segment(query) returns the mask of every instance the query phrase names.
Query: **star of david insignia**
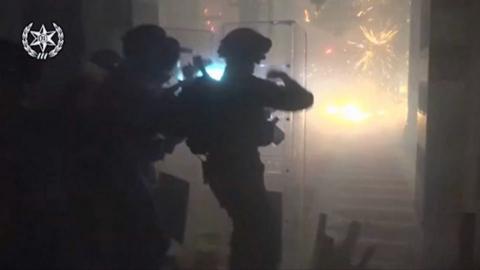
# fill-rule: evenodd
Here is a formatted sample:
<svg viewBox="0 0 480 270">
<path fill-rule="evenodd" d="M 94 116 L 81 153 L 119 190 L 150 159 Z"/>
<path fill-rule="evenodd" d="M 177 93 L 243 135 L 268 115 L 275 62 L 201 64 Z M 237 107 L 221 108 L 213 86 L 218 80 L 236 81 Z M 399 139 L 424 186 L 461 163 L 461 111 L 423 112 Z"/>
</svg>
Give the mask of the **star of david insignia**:
<svg viewBox="0 0 480 270">
<path fill-rule="evenodd" d="M 55 31 L 48 31 L 43 23 L 38 31 L 32 31 L 33 22 L 24 28 L 22 35 L 22 43 L 25 50 L 30 56 L 39 60 L 44 60 L 55 57 L 62 50 L 64 42 L 64 34 L 62 28 L 55 23 L 52 23 Z"/>
</svg>

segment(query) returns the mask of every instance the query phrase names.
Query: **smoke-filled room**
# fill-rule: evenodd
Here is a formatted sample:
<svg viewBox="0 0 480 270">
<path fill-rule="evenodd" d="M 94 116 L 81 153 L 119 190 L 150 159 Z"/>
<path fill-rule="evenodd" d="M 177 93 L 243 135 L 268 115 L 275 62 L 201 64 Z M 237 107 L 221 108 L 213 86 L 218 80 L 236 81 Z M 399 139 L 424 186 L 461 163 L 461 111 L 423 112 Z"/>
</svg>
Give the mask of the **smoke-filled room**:
<svg viewBox="0 0 480 270">
<path fill-rule="evenodd" d="M 467 0 L 1 0 L 0 15 L 0 269 L 10 270 L 471 270 L 480 269 L 480 158 L 480 1 Z"/>
</svg>

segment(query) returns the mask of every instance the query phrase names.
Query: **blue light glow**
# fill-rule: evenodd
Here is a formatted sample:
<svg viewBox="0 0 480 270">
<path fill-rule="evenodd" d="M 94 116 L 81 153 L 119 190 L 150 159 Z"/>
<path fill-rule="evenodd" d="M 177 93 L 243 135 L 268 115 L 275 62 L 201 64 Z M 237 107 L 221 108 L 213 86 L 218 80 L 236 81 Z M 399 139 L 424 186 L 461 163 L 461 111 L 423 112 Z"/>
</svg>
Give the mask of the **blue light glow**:
<svg viewBox="0 0 480 270">
<path fill-rule="evenodd" d="M 217 81 L 221 80 L 223 76 L 225 71 L 226 65 L 222 63 L 215 62 L 205 67 L 206 70 L 209 76 L 213 79 Z M 184 76 L 183 76 L 182 72 L 179 72 L 177 76 L 177 80 L 182 81 L 184 80 Z M 200 77 L 203 75 L 202 74 L 199 70 L 195 77 Z"/>
<path fill-rule="evenodd" d="M 222 78 L 224 74 L 226 65 L 222 63 L 214 63 L 212 64 L 207 66 L 206 69 L 206 70 L 210 77 L 214 79 L 215 80 L 220 81 Z"/>
</svg>

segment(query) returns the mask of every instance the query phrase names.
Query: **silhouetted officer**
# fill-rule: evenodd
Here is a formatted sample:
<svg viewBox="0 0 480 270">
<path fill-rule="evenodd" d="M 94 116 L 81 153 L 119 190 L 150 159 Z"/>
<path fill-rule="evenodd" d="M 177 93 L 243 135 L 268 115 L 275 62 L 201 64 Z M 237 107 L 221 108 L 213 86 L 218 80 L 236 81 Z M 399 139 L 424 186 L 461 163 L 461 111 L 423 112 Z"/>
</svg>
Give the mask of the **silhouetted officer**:
<svg viewBox="0 0 480 270">
<path fill-rule="evenodd" d="M 162 159 L 164 142 L 157 135 L 168 131 L 165 124 L 170 95 L 161 87 L 170 77 L 171 70 L 178 60 L 180 47 L 177 41 L 167 36 L 162 28 L 152 25 L 142 25 L 127 32 L 123 39 L 124 60 L 110 72 L 92 106 L 93 117 L 87 126 L 80 126 L 82 137 L 74 144 L 75 150 L 78 154 L 69 174 L 72 179 L 71 195 L 80 218 L 78 222 L 83 222 L 80 229 L 85 239 L 91 240 L 86 249 L 85 263 L 89 269 L 157 269 L 168 247 L 168 240 L 160 230 L 152 199 L 145 183 L 148 180 L 152 162 Z M 84 205 L 91 205 L 91 210 L 86 211 Z"/>
<path fill-rule="evenodd" d="M 19 137 L 23 138 L 25 129 L 22 123 L 24 119 L 24 109 L 22 105 L 24 87 L 29 74 L 26 69 L 28 59 L 20 46 L 9 41 L 0 39 L 0 186 L 0 254 L 0 268 L 5 269 L 13 267 L 21 260 L 20 253 L 21 246 L 25 244 L 20 235 L 26 226 L 22 226 L 21 218 L 18 214 L 25 202 L 19 197 L 25 195 L 19 187 L 23 179 L 20 176 L 21 165 L 23 157 L 22 153 L 23 147 L 19 145 Z"/>
<path fill-rule="evenodd" d="M 71 268 L 63 244 L 67 241 L 66 228 L 67 223 L 65 205 L 60 178 L 60 169 L 63 141 L 62 115 L 55 109 L 34 109 L 26 106 L 26 86 L 36 83 L 40 77 L 41 72 L 38 61 L 28 56 L 21 46 L 5 40 L 0 40 L 0 183 L 0 255 L 0 269 L 60 269 Z"/>
<path fill-rule="evenodd" d="M 225 60 L 227 65 L 223 79 L 218 83 L 208 79 L 199 79 L 189 88 L 185 89 L 181 97 L 190 111 L 193 120 L 190 124 L 188 143 L 193 153 L 205 155 L 206 159 L 203 165 L 205 178 L 222 207 L 226 209 L 233 222 L 234 229 L 231 240 L 230 270 L 261 269 L 261 270 L 276 269 L 281 259 L 281 233 L 274 213 L 267 199 L 267 193 L 264 183 L 264 166 L 260 159 L 258 148 L 272 142 L 272 138 L 267 139 L 272 133 L 265 126 L 271 126 L 266 119 L 265 108 L 289 111 L 301 110 L 310 107 L 313 103 L 314 96 L 283 72 L 269 72 L 269 78 L 281 79 L 283 86 L 258 78 L 253 75 L 256 64 L 265 58 L 272 45 L 269 39 L 250 29 L 243 28 L 232 31 L 222 41 L 218 52 Z"/>
</svg>

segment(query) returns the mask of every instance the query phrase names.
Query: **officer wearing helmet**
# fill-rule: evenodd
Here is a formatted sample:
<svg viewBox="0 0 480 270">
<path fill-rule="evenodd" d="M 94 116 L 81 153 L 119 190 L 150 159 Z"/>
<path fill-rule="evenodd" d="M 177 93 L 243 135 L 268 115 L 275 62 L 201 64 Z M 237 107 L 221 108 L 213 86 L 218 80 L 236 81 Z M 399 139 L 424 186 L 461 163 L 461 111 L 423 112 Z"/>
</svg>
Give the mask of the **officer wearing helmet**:
<svg viewBox="0 0 480 270">
<path fill-rule="evenodd" d="M 41 64 L 26 53 L 20 45 L 0 38 L 0 177 L 1 181 L 0 208 L 0 269 L 72 269 L 69 259 L 61 249 L 62 244 L 67 243 L 68 231 L 64 200 L 61 194 L 62 186 L 58 172 L 64 144 L 63 135 L 63 119 L 57 108 L 38 108 L 28 103 L 28 92 L 41 78 Z"/>
<path fill-rule="evenodd" d="M 264 182 L 264 166 L 260 158 L 258 148 L 265 145 L 265 127 L 268 123 L 265 114 L 265 108 L 288 111 L 296 111 L 310 107 L 313 103 L 313 95 L 283 72 L 271 71 L 268 78 L 283 80 L 283 86 L 254 76 L 255 66 L 265 59 L 272 45 L 271 40 L 255 31 L 246 27 L 231 31 L 221 42 L 218 53 L 226 62 L 226 69 L 221 82 L 215 82 L 208 78 L 200 78 L 189 88 L 185 88 L 181 96 L 191 113 L 191 121 L 187 143 L 193 153 L 206 156 L 203 165 L 204 177 L 220 204 L 227 212 L 233 223 L 233 232 L 231 238 L 230 269 L 256 269 L 260 270 L 277 269 L 281 259 L 281 234 L 279 221 L 267 199 L 267 192 Z"/>
<path fill-rule="evenodd" d="M 168 37 L 163 29 L 154 25 L 141 25 L 127 32 L 123 38 L 123 51 L 124 57 L 121 62 L 114 66 L 102 86 L 94 106 L 92 124 L 80 126 L 82 135 L 75 144 L 76 149 L 71 152 L 79 153 L 78 160 L 73 162 L 71 170 L 72 196 L 75 200 L 74 205 L 82 218 L 94 224 L 95 231 L 91 230 L 92 225 L 88 223 L 79 225 L 83 238 L 88 240 L 86 250 L 96 255 L 89 256 L 85 263 L 99 269 L 158 269 L 169 245 L 169 241 L 159 227 L 154 205 L 146 185 L 152 180 L 152 164 L 163 157 L 164 144 L 159 135 L 167 135 L 168 107 L 170 95 L 163 88 L 163 84 L 170 79 L 171 70 L 177 63 L 180 52 L 180 45 L 175 39 Z M 84 204 L 96 205 L 95 210 L 85 211 Z M 91 164 L 88 167 L 81 164 Z"/>
</svg>

